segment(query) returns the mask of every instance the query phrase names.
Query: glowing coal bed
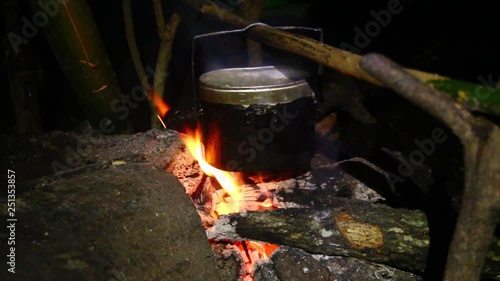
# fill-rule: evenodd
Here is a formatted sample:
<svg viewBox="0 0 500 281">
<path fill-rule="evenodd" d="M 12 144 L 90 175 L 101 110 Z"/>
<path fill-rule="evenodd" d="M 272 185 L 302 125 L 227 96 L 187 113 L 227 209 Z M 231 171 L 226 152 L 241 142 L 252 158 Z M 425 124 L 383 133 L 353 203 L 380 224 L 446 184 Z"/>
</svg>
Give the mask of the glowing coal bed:
<svg viewBox="0 0 500 281">
<path fill-rule="evenodd" d="M 390 266 L 400 264 L 398 256 L 392 264 L 378 264 L 387 258 L 376 251 L 367 257 L 365 249 L 378 249 L 391 243 L 383 238 L 381 228 L 363 220 L 358 221 L 358 217 L 379 217 L 380 208 L 376 204 L 383 203 L 386 199 L 352 175 L 339 167 L 339 162 L 327 156 L 319 148 L 311 159 L 309 170 L 278 173 L 243 174 L 218 169 L 204 161 L 210 158 L 203 146 L 201 129 L 199 125 L 190 131 L 186 126 L 180 126 L 179 134 L 186 148 L 176 155 L 166 170 L 174 175 L 181 182 L 196 208 L 211 245 L 221 280 L 228 281 L 270 280 L 274 281 L 293 280 L 366 280 L 367 276 L 375 276 L 376 280 L 421 280 L 420 276 Z M 395 226 L 383 231 L 390 232 L 401 225 L 400 211 L 384 206 L 389 226 Z M 328 147 L 335 147 L 335 139 L 324 138 L 316 125 L 317 136 L 329 141 Z M 426 227 L 417 229 L 411 233 L 426 235 Z M 412 211 L 408 211 L 410 216 L 424 217 Z M 410 228 L 414 226 L 403 225 Z"/>
<path fill-rule="evenodd" d="M 183 184 L 194 203 L 202 220 L 203 225 L 209 232 L 214 223 L 224 214 L 237 213 L 248 210 L 259 210 L 274 209 L 280 206 L 273 196 L 273 188 L 267 189 L 272 185 L 264 185 L 260 187 L 254 184 L 246 184 L 251 179 L 245 179 L 242 174 L 219 170 L 210 165 L 204 160 L 199 130 L 183 133 L 181 137 L 186 146 L 186 150 L 177 156 L 167 171 L 174 174 Z M 228 256 L 233 255 L 240 263 L 240 277 L 244 280 L 254 280 L 252 274 L 256 263 L 262 260 L 266 260 L 279 246 L 257 241 L 214 241 L 211 243 L 223 245 L 222 254 Z"/>
<path fill-rule="evenodd" d="M 348 190 L 351 198 L 373 202 L 384 200 L 381 196 L 348 174 L 339 169 L 322 169 L 321 156 L 313 158 L 311 162 L 315 168 L 305 173 L 279 173 L 272 175 L 261 175 L 246 177 L 242 174 L 224 171 L 214 168 L 203 160 L 199 132 L 194 131 L 180 135 L 187 148 L 181 153 L 176 155 L 167 170 L 178 178 L 195 205 L 213 249 L 218 260 L 232 260 L 238 264 L 232 266 L 237 268 L 237 279 L 234 276 L 234 271 L 226 280 L 253 280 L 256 268 L 266 266 L 272 254 L 278 250 L 280 246 L 244 238 L 237 236 L 219 238 L 216 233 L 225 232 L 231 232 L 231 230 L 220 229 L 220 225 L 230 225 L 221 223 L 228 220 L 227 215 L 236 213 L 244 216 L 247 211 L 271 211 L 275 209 L 306 208 L 313 208 L 322 204 Z M 281 252 L 290 252 L 289 248 L 285 247 Z M 312 197 L 308 195 L 315 193 Z"/>
</svg>

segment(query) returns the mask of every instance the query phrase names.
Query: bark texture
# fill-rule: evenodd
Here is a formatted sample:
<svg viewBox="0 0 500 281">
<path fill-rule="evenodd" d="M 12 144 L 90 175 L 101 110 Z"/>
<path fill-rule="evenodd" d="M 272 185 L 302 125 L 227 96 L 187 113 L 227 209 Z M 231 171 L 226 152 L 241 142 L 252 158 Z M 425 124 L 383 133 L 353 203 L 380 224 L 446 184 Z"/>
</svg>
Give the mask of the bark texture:
<svg viewBox="0 0 500 281">
<path fill-rule="evenodd" d="M 425 268 L 429 245 L 429 234 L 426 217 L 423 212 L 416 210 L 396 209 L 383 205 L 354 200 L 338 199 L 334 207 L 323 208 L 295 208 L 245 212 L 222 217 L 209 231 L 209 238 L 216 240 L 243 240 L 248 239 L 299 248 L 311 253 L 359 258 L 418 273 L 422 273 Z M 499 239 L 495 238 L 491 244 L 490 249 L 483 272 L 483 277 L 499 279 L 500 268 L 497 256 L 499 249 Z"/>
</svg>

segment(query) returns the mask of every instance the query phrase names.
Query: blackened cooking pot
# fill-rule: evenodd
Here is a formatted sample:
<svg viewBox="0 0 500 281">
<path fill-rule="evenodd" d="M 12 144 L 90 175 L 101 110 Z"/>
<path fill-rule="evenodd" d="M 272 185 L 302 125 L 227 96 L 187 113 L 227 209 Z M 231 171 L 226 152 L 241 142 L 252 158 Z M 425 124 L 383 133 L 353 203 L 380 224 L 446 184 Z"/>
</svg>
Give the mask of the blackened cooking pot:
<svg viewBox="0 0 500 281">
<path fill-rule="evenodd" d="M 307 73 L 285 67 L 266 66 L 267 67 L 227 68 L 208 72 L 200 76 L 199 93 L 200 92 L 202 137 L 206 161 L 211 165 L 222 170 L 252 173 L 308 169 L 314 146 L 314 124 L 316 111 L 314 94 L 306 80 Z"/>
</svg>

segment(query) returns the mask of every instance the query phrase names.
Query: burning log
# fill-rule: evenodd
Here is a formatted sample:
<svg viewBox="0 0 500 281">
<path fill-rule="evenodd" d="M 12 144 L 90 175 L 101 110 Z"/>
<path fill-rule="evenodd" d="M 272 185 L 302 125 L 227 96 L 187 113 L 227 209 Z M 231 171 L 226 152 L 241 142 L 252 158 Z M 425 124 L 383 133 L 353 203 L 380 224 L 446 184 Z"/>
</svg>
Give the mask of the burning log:
<svg viewBox="0 0 500 281">
<path fill-rule="evenodd" d="M 352 257 L 363 259 L 415 272 L 422 273 L 425 267 L 429 246 L 429 233 L 426 218 L 423 212 L 416 210 L 394 209 L 384 205 L 338 198 L 336 205 L 328 208 L 297 208 L 268 210 L 263 212 L 251 211 L 224 216 L 208 231 L 209 238 L 217 241 L 250 239 L 299 248 L 311 253 Z M 500 244 L 498 238 L 490 245 L 490 252 L 483 272 L 484 276 L 499 279 L 500 270 L 494 256 L 500 249 Z"/>
</svg>

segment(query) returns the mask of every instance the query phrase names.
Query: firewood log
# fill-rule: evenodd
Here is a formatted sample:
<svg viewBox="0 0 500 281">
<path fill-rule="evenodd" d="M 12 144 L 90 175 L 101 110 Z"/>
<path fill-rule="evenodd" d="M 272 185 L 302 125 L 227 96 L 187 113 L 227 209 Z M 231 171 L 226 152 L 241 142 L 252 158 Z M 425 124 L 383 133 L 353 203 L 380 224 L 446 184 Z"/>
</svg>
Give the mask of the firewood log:
<svg viewBox="0 0 500 281">
<path fill-rule="evenodd" d="M 395 209 L 384 205 L 354 200 L 338 199 L 337 203 L 331 207 L 309 208 L 294 208 L 244 212 L 223 216 L 213 227 L 208 230 L 209 238 L 216 240 L 243 240 L 248 239 L 299 248 L 311 253 L 352 257 L 363 259 L 422 274 L 425 268 L 430 243 L 428 226 L 425 214 L 420 210 Z M 500 279 L 500 264 L 497 257 L 500 250 L 500 239 L 496 238 L 491 245 L 486 264 L 482 274 L 486 277 Z"/>
</svg>

